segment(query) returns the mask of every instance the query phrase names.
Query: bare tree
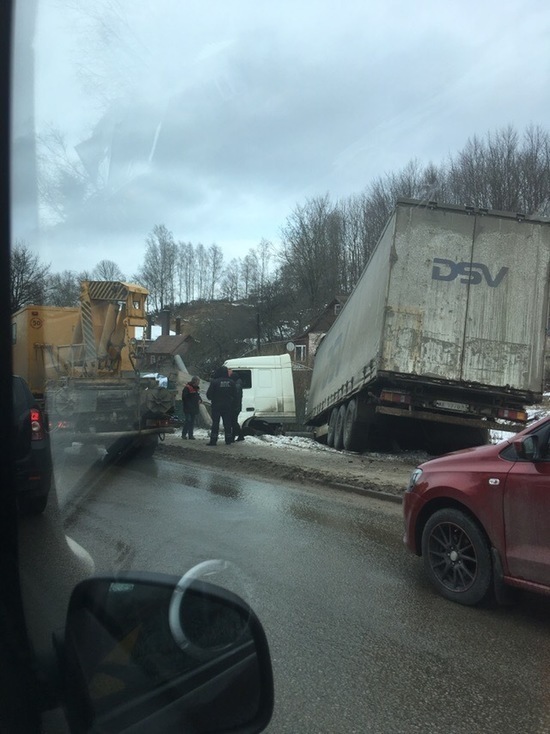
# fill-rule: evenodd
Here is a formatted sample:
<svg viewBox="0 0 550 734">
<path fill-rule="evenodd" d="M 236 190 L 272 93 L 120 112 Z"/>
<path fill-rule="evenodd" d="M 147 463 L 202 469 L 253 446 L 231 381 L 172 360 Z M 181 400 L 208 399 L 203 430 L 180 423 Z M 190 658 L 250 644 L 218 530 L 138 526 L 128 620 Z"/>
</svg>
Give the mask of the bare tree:
<svg viewBox="0 0 550 734">
<path fill-rule="evenodd" d="M 342 245 L 344 252 L 346 267 L 342 275 L 341 287 L 343 292 L 348 292 L 358 279 L 363 269 L 370 252 L 366 211 L 367 197 L 363 194 L 351 196 L 338 204 L 342 217 L 343 222 L 342 235 Z"/>
<path fill-rule="evenodd" d="M 206 300 L 209 294 L 209 280 L 208 276 L 209 262 L 208 252 L 202 243 L 199 243 L 195 248 L 195 280 L 196 292 L 199 299 Z"/>
<path fill-rule="evenodd" d="M 125 277 L 118 265 L 113 261 L 104 259 L 98 263 L 92 272 L 93 279 L 97 280 L 114 281 L 124 281 Z"/>
<path fill-rule="evenodd" d="M 67 0 L 67 9 L 72 11 L 71 24 L 77 36 L 81 51 L 79 58 L 84 59 L 77 65 L 77 74 L 83 88 L 87 95 L 92 95 L 98 100 L 98 107 L 105 108 L 110 104 L 129 97 L 140 85 L 144 76 L 149 70 L 148 63 L 149 55 L 145 39 L 141 39 L 126 12 L 123 1 L 117 0 L 98 0 L 90 4 L 84 4 L 75 0 Z"/>
<path fill-rule="evenodd" d="M 208 256 L 210 276 L 210 292 L 209 296 L 212 301 L 215 297 L 216 293 L 216 288 L 222 276 L 223 264 L 223 253 L 220 247 L 213 243 L 208 249 Z"/>
<path fill-rule="evenodd" d="M 339 277 L 341 254 L 341 217 L 339 211 L 331 204 L 328 195 L 307 200 L 304 206 L 297 205 L 288 217 L 282 232 L 283 247 L 281 257 L 284 278 L 290 288 L 295 288 L 302 293 L 309 309 L 315 314 L 339 289 Z"/>
<path fill-rule="evenodd" d="M 185 243 L 180 241 L 177 245 L 176 273 L 178 298 L 180 302 L 189 302 L 193 300 L 195 296 L 195 252 L 193 244 L 190 242 Z"/>
<path fill-rule="evenodd" d="M 80 291 L 81 289 L 80 284 L 82 280 L 88 279 L 85 273 L 78 274 L 73 271 L 66 270 L 59 273 L 55 273 L 48 276 L 47 281 L 47 304 L 50 305 L 64 307 L 73 307 L 79 305 Z"/>
<path fill-rule="evenodd" d="M 257 290 L 258 272 L 258 261 L 256 253 L 252 250 L 250 250 L 243 260 L 240 269 L 240 273 L 242 288 L 242 296 L 247 299 L 252 290 Z"/>
<path fill-rule="evenodd" d="M 241 281 L 241 265 L 239 259 L 232 259 L 224 271 L 221 282 L 221 297 L 231 302 L 238 301 L 240 293 L 239 288 Z"/>
<path fill-rule="evenodd" d="M 67 143 L 65 134 L 55 127 L 50 126 L 37 137 L 38 189 L 40 199 L 44 210 L 52 223 L 56 223 L 64 221 L 98 190 L 91 179 L 89 174 L 76 153 Z"/>
<path fill-rule="evenodd" d="M 22 241 L 16 241 L 11 253 L 10 262 L 11 302 L 12 313 L 26 305 L 35 304 L 41 304 L 45 302 L 47 290 L 47 278 L 50 266 L 41 263 L 38 256 L 32 252 L 27 244 Z"/>
<path fill-rule="evenodd" d="M 273 245 L 269 240 L 262 238 L 256 249 L 257 276 L 256 289 L 257 293 L 261 294 L 270 277 L 271 264 L 273 260 Z"/>
<path fill-rule="evenodd" d="M 164 225 L 155 225 L 151 233 L 146 240 L 146 249 L 144 262 L 135 278 L 149 290 L 151 304 L 155 310 L 160 310 L 166 306 L 174 303 L 177 247 L 172 234 Z"/>
<path fill-rule="evenodd" d="M 525 132 L 522 149 L 519 154 L 520 168 L 520 194 L 524 212 L 546 216 L 550 215 L 550 135 L 540 127 L 529 126 Z"/>
</svg>

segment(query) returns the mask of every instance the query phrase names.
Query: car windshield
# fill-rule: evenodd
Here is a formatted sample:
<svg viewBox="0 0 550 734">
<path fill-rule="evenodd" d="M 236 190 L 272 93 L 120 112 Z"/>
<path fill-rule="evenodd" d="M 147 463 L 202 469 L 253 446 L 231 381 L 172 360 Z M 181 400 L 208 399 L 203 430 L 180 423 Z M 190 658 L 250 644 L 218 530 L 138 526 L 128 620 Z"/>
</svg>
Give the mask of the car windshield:
<svg viewBox="0 0 550 734">
<path fill-rule="evenodd" d="M 212 2 L 101 0 L 21 0 L 15 7 L 13 70 L 11 304 L 14 388 L 31 398 L 24 421 L 25 458 L 18 457 L 19 546 L 24 609 L 33 651 L 39 661 L 53 655 L 52 635 L 63 632 L 72 590 L 96 574 L 157 573 L 219 585 L 249 603 L 265 628 L 273 668 L 276 708 L 267 732 L 550 732 L 548 619 L 550 582 L 550 552 L 544 539 L 530 565 L 508 574 L 505 548 L 530 546 L 530 539 L 506 536 L 505 472 L 516 472 L 516 450 L 486 458 L 492 520 L 486 524 L 473 503 L 463 511 L 483 528 L 475 551 L 487 558 L 486 591 L 498 576 L 524 589 L 515 606 L 472 609 L 437 596 L 403 542 L 402 499 L 407 489 L 409 518 L 420 517 L 406 545 L 422 552 L 424 488 L 438 479 L 422 462 L 449 451 L 503 440 L 545 413 L 545 359 L 550 249 L 549 5 L 542 3 L 450 3 L 216 0 Z M 165 602 L 162 624 L 144 646 L 148 680 L 168 681 L 173 668 L 159 664 L 160 652 L 174 644 Z M 450 515 L 423 558 L 445 546 L 445 568 L 456 580 L 455 515 Z M 108 711 L 111 700 L 118 659 L 105 674 L 87 679 L 93 706 Z M 42 715 L 44 732 L 70 731 L 60 700 L 46 697 Z M 515 479 L 521 489 L 544 472 L 530 443 L 520 463 L 539 473 Z M 549 530 L 541 518 L 550 509 L 538 483 L 541 515 L 533 514 L 539 540 Z M 143 691 L 150 684 L 136 678 L 128 688 Z M 119 627 L 129 640 L 139 623 Z"/>
</svg>

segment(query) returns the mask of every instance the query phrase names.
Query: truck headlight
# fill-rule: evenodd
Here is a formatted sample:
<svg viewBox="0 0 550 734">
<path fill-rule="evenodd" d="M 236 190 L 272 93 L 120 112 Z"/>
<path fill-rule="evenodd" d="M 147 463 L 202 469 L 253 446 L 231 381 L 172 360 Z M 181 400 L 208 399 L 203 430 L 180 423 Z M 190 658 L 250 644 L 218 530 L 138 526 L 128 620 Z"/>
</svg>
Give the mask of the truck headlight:
<svg viewBox="0 0 550 734">
<path fill-rule="evenodd" d="M 418 469 L 413 470 L 410 476 L 409 482 L 406 488 L 406 491 L 409 492 L 413 490 L 413 489 L 420 480 L 422 476 L 423 472 L 420 468 L 416 468 Z"/>
</svg>

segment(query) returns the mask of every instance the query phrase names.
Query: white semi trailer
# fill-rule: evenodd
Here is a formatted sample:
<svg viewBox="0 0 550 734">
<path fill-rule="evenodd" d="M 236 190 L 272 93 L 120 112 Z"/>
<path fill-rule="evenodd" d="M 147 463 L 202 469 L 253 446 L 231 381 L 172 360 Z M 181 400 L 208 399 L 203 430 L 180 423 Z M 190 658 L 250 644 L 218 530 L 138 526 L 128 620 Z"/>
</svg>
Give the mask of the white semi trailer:
<svg viewBox="0 0 550 734">
<path fill-rule="evenodd" d="M 524 407 L 540 400 L 543 388 L 545 339 L 547 326 L 550 249 L 550 222 L 523 215 L 399 200 L 361 277 L 346 304 L 317 350 L 306 410 L 306 420 L 319 438 L 325 436 L 329 445 L 350 450 L 396 444 L 404 448 L 424 448 L 437 453 L 487 442 L 489 429 L 519 430 L 528 418 Z"/>
</svg>

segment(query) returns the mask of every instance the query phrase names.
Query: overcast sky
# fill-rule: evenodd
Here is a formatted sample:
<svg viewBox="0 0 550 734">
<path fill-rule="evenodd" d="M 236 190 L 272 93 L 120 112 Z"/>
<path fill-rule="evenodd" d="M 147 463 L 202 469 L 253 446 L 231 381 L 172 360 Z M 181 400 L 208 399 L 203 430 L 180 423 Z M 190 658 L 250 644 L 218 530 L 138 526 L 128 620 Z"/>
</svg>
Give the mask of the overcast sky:
<svg viewBox="0 0 550 734">
<path fill-rule="evenodd" d="M 91 269 L 101 259 L 113 259 L 128 276 L 144 255 L 146 237 L 155 224 L 165 224 L 178 240 L 221 245 L 226 260 L 243 256 L 264 237 L 278 244 L 280 229 L 294 205 L 327 191 L 335 199 L 361 192 L 377 176 L 402 168 L 410 159 L 438 163 L 464 146 L 468 138 L 511 124 L 521 132 L 530 122 L 548 128 L 550 117 L 550 3 L 536 0 L 475 1 L 345 0 L 213 0 L 209 2 L 125 0 L 48 0 L 39 4 L 34 48 L 36 65 L 35 118 L 39 134 L 52 124 L 66 136 L 68 156 L 96 182 L 97 195 L 83 207 L 76 198 L 63 220 L 41 208 L 40 253 L 54 271 Z M 36 242 L 28 221 L 18 218 L 15 235 Z"/>
</svg>

